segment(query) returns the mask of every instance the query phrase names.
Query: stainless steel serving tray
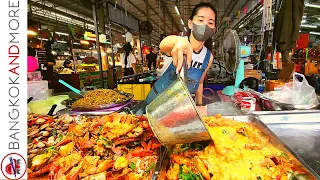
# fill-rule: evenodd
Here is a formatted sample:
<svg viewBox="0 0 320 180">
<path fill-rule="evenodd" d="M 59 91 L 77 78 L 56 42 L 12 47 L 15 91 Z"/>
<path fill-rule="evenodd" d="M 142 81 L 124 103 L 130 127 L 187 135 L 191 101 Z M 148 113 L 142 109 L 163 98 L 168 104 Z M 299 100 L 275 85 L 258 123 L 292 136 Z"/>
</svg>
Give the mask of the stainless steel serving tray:
<svg viewBox="0 0 320 180">
<path fill-rule="evenodd" d="M 299 170 L 303 171 L 306 176 L 308 180 L 313 180 L 320 179 L 320 177 L 306 162 L 291 149 L 276 135 L 260 120 L 259 120 L 257 116 L 250 116 L 246 115 L 244 116 L 224 116 L 224 117 L 235 120 L 235 121 L 244 122 L 248 122 L 252 124 L 262 132 L 262 133 L 270 138 L 270 143 L 277 148 L 287 155 L 292 161 L 293 165 L 299 169 Z M 162 174 L 167 170 L 170 165 L 169 155 L 168 154 L 163 156 L 164 159 L 161 160 L 161 164 L 167 167 L 163 167 L 156 169 L 158 170 L 157 174 L 161 175 Z M 303 144 L 300 145 L 303 146 Z M 169 153 L 169 151 L 166 152 Z"/>
<path fill-rule="evenodd" d="M 303 159 L 299 156 L 288 146 L 274 133 L 269 129 L 269 127 L 260 120 L 259 120 L 257 116 L 226 116 L 226 118 L 230 118 L 235 120 L 236 121 L 244 122 L 248 122 L 252 124 L 262 132 L 262 133 L 270 138 L 270 143 L 274 146 L 282 151 L 291 159 L 294 166 L 300 169 L 305 172 L 305 176 L 306 175 L 308 180 L 311 179 L 320 179 L 320 177 Z M 303 146 L 303 144 L 300 145 Z"/>
<path fill-rule="evenodd" d="M 121 101 L 114 102 L 109 104 L 95 105 L 88 106 L 76 107 L 77 108 L 72 107 L 72 104 L 76 101 L 80 99 L 82 98 L 72 98 L 62 101 L 61 104 L 67 107 L 72 109 L 73 110 L 81 111 L 94 110 L 98 110 L 110 108 L 117 107 L 123 105 L 127 103 L 133 99 L 134 95 L 126 92 L 121 91 L 117 91 L 119 94 L 124 95 L 127 97 Z"/>
</svg>

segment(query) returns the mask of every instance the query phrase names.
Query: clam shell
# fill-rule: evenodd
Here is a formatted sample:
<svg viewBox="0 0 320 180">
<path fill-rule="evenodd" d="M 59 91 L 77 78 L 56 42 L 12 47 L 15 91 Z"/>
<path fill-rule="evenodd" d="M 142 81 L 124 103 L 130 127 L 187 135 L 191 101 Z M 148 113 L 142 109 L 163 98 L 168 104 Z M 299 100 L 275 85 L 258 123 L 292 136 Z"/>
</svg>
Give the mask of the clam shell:
<svg viewBox="0 0 320 180">
<path fill-rule="evenodd" d="M 29 136 L 33 136 L 37 134 L 39 131 L 39 129 L 36 129 L 30 133 Z"/>
<path fill-rule="evenodd" d="M 49 136 L 50 134 L 51 133 L 47 131 L 43 131 L 41 132 L 43 136 Z"/>
<path fill-rule="evenodd" d="M 54 129 L 51 127 L 46 127 L 47 132 L 48 131 L 52 131 Z"/>
<path fill-rule="evenodd" d="M 41 148 L 47 146 L 42 142 L 41 141 L 37 143 L 37 147 Z"/>
<path fill-rule="evenodd" d="M 48 124 L 44 124 L 38 129 L 43 130 L 45 128 L 46 128 L 50 125 Z"/>
<path fill-rule="evenodd" d="M 36 121 L 36 124 L 41 124 L 45 122 L 46 120 L 42 118 L 38 118 Z"/>
</svg>

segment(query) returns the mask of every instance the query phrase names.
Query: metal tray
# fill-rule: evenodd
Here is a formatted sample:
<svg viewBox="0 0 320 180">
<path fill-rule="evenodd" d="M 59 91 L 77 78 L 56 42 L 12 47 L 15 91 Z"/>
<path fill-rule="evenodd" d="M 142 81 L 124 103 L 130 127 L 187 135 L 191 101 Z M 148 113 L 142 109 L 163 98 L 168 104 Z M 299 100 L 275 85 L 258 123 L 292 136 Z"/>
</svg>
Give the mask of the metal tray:
<svg viewBox="0 0 320 180">
<path fill-rule="evenodd" d="M 252 124 L 257 128 L 265 135 L 269 137 L 270 137 L 270 142 L 271 144 L 285 153 L 292 159 L 292 162 L 295 167 L 299 168 L 299 170 L 303 171 L 306 176 L 308 180 L 313 180 L 320 179 L 320 177 L 305 161 L 292 150 L 278 137 L 261 121 L 255 116 L 224 116 L 227 118 L 232 119 L 236 121 L 243 122 L 248 122 Z M 161 160 L 162 165 L 165 166 L 158 169 L 161 172 L 156 172 L 159 174 L 163 174 L 167 170 L 170 165 L 169 155 L 168 154 L 163 156 L 164 159 Z M 166 152 L 169 153 L 169 151 Z"/>
<path fill-rule="evenodd" d="M 124 100 L 108 104 L 97 105 L 87 106 L 80 107 L 74 108 L 72 106 L 73 103 L 79 99 L 82 99 L 80 98 L 70 98 L 61 102 L 61 104 L 67 107 L 72 109 L 73 110 L 81 111 L 94 110 L 98 110 L 110 108 L 117 107 L 125 104 L 133 99 L 134 95 L 126 92 L 121 91 L 117 91 L 119 94 L 127 96 L 126 97 Z"/>
<path fill-rule="evenodd" d="M 320 105 L 320 104 L 306 105 L 297 105 L 285 103 L 279 101 L 273 98 L 261 93 L 255 91 L 250 89 L 247 91 L 258 97 L 257 102 L 261 107 L 262 108 L 266 110 L 276 111 L 291 110 L 306 110 L 319 109 Z"/>
<path fill-rule="evenodd" d="M 274 146 L 282 151 L 288 155 L 292 160 L 293 165 L 304 171 L 308 178 L 306 179 L 320 179 L 320 177 L 303 159 L 299 156 L 288 146 L 274 133 L 260 120 L 255 116 L 230 116 L 226 118 L 231 118 L 235 120 L 235 121 L 246 122 L 252 123 L 255 127 L 259 129 L 262 133 L 270 138 L 270 143 Z"/>
</svg>

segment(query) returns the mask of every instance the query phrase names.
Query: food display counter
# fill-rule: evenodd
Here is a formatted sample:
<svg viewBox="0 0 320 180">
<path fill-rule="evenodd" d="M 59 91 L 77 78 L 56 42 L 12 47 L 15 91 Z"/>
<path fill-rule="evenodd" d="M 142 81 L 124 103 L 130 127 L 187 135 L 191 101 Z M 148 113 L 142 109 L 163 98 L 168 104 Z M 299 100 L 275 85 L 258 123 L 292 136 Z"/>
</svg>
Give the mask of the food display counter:
<svg viewBox="0 0 320 180">
<path fill-rule="evenodd" d="M 89 153 L 88 157 L 76 153 L 69 149 L 65 155 L 66 158 L 72 155 L 77 155 L 79 164 L 68 165 L 70 172 L 83 168 L 87 174 L 81 173 L 75 176 L 90 178 L 95 178 L 99 175 L 113 179 L 134 177 L 138 179 L 171 179 L 162 177 L 161 169 L 168 173 L 173 173 L 174 168 L 164 168 L 168 158 L 175 157 L 179 159 L 172 159 L 168 162 L 183 160 L 195 161 L 195 165 L 181 166 L 186 172 L 189 167 L 188 173 L 180 172 L 182 179 L 194 176 L 193 179 L 211 177 L 220 177 L 197 172 L 193 174 L 189 169 L 195 167 L 202 167 L 198 159 L 192 159 L 193 156 L 205 158 L 199 154 L 191 156 L 187 153 L 195 153 L 189 148 L 196 148 L 201 146 L 183 145 L 178 148 L 180 155 L 173 151 L 161 151 L 165 148 L 159 149 L 160 145 L 152 131 L 145 114 L 138 114 L 139 109 L 143 109 L 145 104 L 134 101 L 129 105 L 114 111 L 122 114 L 104 115 L 102 110 L 97 113 L 69 115 L 61 113 L 57 117 L 29 116 L 28 125 L 28 157 L 30 164 L 29 173 L 35 178 L 40 177 L 48 177 L 48 171 L 44 172 L 43 165 L 50 165 L 47 161 L 39 166 L 35 160 L 45 155 L 59 154 L 64 152 L 61 148 L 75 147 L 83 153 Z M 239 125 L 234 126 L 226 121 L 228 125 L 219 125 L 221 116 L 215 114 L 223 111 L 216 109 L 212 106 L 208 106 L 211 120 L 203 119 L 208 124 L 213 123 L 214 133 L 223 132 L 212 138 L 216 143 L 210 145 L 219 144 L 216 148 L 224 149 L 235 145 L 230 142 L 236 138 L 238 143 L 246 143 L 244 151 L 249 151 L 246 157 L 251 159 L 251 150 L 261 152 L 254 157 L 262 160 L 267 159 L 273 168 L 280 168 L 282 173 L 270 179 L 284 179 L 288 176 L 301 178 L 309 176 L 300 176 L 307 172 L 301 169 L 306 169 L 316 178 L 303 178 L 307 179 L 320 179 L 320 111 L 312 111 L 256 112 L 240 116 L 238 111 L 233 115 L 222 117 L 236 120 L 238 122 L 249 122 L 254 124 L 262 133 L 255 134 L 256 130 L 243 126 L 238 133 Z M 79 163 L 85 160 L 98 157 L 103 158 L 96 162 L 97 167 L 103 166 L 99 163 L 109 163 L 106 170 L 90 172 L 87 166 L 81 167 Z M 240 172 L 246 172 L 246 177 L 250 177 L 251 170 L 241 166 L 242 168 L 224 174 L 232 175 L 233 172 L 238 176 Z M 233 152 L 229 155 L 224 155 L 210 161 L 219 161 L 228 158 L 234 159 Z M 268 170 L 253 159 L 247 162 L 257 163 L 261 169 L 254 171 L 258 174 Z M 277 166 L 283 158 L 279 157 L 279 152 L 283 153 L 286 160 L 285 167 Z M 229 137 L 224 140 L 218 141 L 226 132 L 234 132 L 235 136 Z M 149 158 L 153 158 L 143 167 L 138 162 Z M 236 107 L 226 103 L 223 107 L 236 110 Z M 76 141 L 80 140 L 88 146 L 84 148 Z M 204 147 L 209 147 L 208 143 L 196 151 L 204 152 Z M 268 146 L 271 151 L 263 151 L 260 147 Z M 108 161 L 101 161 L 107 156 L 112 159 Z M 100 153 L 100 150 L 108 153 L 108 155 Z M 289 167 L 291 174 L 285 173 Z M 77 140 L 72 140 L 71 136 L 75 136 Z M 268 158 L 262 154 L 268 152 Z M 208 162 L 204 159 L 205 163 L 209 169 Z M 67 161 L 63 157 L 59 161 Z M 221 108 L 221 103 L 215 106 Z M 110 110 L 104 113 L 111 114 Z M 266 179 L 258 176 L 257 179 Z M 92 143 L 87 145 L 85 141 Z M 41 155 L 41 151 L 47 152 Z M 290 169 L 291 163 L 294 168 Z M 210 172 L 219 171 L 215 169 Z M 227 130 L 222 129 L 227 126 Z M 272 148 L 271 143 L 276 149 Z M 279 159 L 271 159 L 274 157 Z"/>
</svg>

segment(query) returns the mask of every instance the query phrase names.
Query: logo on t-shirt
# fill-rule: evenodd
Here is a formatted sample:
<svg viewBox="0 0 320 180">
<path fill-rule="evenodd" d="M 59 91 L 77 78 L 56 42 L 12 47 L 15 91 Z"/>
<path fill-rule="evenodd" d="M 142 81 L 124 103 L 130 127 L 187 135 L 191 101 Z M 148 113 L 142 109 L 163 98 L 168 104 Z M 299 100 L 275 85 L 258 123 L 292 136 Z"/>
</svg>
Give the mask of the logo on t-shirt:
<svg viewBox="0 0 320 180">
<path fill-rule="evenodd" d="M 192 60 L 191 65 L 191 66 L 195 68 L 200 69 L 202 68 L 202 65 L 203 63 L 196 61 Z"/>
</svg>

